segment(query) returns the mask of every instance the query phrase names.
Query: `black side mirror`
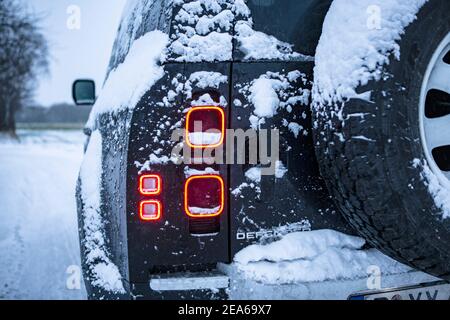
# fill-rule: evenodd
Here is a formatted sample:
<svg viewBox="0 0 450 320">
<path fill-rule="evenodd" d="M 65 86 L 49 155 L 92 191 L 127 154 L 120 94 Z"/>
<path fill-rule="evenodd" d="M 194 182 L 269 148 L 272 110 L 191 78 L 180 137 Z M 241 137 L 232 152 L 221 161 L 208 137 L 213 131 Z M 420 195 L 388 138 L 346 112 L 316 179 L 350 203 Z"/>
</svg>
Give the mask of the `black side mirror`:
<svg viewBox="0 0 450 320">
<path fill-rule="evenodd" d="M 96 97 L 95 82 L 91 80 L 77 80 L 73 83 L 72 90 L 73 99 L 76 105 L 92 105 L 95 103 Z"/>
</svg>

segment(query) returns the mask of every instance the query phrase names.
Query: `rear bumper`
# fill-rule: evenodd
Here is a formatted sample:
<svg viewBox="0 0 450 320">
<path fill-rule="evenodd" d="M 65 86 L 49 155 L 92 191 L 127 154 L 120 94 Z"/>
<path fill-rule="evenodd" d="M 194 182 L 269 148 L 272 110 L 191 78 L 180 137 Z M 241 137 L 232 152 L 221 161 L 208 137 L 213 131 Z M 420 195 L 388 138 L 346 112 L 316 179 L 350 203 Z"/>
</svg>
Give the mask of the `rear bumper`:
<svg viewBox="0 0 450 320">
<path fill-rule="evenodd" d="M 131 285 L 131 297 L 135 300 L 222 300 L 229 299 L 228 293 L 230 280 L 228 276 L 216 271 L 209 272 L 189 273 L 180 273 L 156 275 L 152 275 L 148 283 L 134 284 Z"/>
<path fill-rule="evenodd" d="M 240 274 L 232 272 L 230 278 L 229 300 L 329 300 L 347 300 L 352 294 L 368 290 L 368 285 L 372 284 L 370 276 L 362 278 L 335 280 L 331 280 L 316 282 L 308 282 L 288 284 L 271 285 L 253 281 Z M 381 284 L 382 288 L 395 288 L 425 283 L 433 282 L 439 280 L 434 277 L 418 271 L 410 271 L 410 272 L 391 275 L 383 275 L 381 278 Z"/>
<path fill-rule="evenodd" d="M 346 300 L 353 294 L 368 290 L 368 278 L 364 278 L 341 280 L 334 280 L 306 283 L 299 283 L 279 285 L 272 285 L 256 282 L 230 270 L 229 277 L 221 273 L 194 273 L 174 274 L 170 276 L 154 276 L 148 283 L 132 285 L 132 299 L 137 300 L 249 300 Z M 435 277 L 416 271 L 392 275 L 386 275 L 381 278 L 383 288 L 394 288 L 438 281 Z M 228 286 L 224 288 L 206 288 L 194 290 L 186 286 L 187 290 L 182 290 L 181 284 L 187 285 L 191 280 L 195 281 L 198 277 L 205 279 L 208 275 L 212 277 L 202 283 L 207 284 L 211 279 L 211 283 L 224 284 L 223 279 Z M 152 279 L 157 279 L 153 284 L 159 285 L 167 285 L 167 290 L 156 291 L 151 289 Z M 168 290 L 172 284 L 176 285 L 175 290 Z"/>
</svg>

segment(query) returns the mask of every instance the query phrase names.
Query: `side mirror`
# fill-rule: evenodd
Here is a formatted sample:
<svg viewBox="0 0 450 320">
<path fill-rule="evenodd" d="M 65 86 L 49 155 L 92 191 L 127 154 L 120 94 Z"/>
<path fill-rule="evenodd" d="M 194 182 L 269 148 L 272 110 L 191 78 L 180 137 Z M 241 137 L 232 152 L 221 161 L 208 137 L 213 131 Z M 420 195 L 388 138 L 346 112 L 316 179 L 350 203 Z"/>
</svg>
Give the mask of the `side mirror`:
<svg viewBox="0 0 450 320">
<path fill-rule="evenodd" d="M 73 99 L 76 105 L 92 105 L 95 103 L 96 97 L 95 82 L 91 80 L 77 80 L 73 83 L 72 90 Z"/>
</svg>

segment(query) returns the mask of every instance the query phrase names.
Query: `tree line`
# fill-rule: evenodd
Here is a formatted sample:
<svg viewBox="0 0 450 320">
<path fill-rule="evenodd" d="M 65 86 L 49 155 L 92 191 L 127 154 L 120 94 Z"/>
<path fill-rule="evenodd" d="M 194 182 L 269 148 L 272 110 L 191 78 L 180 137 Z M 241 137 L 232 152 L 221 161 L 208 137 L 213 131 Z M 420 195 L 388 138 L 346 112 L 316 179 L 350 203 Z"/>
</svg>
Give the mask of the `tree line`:
<svg viewBox="0 0 450 320">
<path fill-rule="evenodd" d="M 37 77 L 48 71 L 49 59 L 49 53 L 47 41 L 39 27 L 40 17 L 30 11 L 28 7 L 23 3 L 16 0 L 0 0 L 0 132 L 5 132 L 15 136 L 15 114 L 17 110 L 23 107 L 30 102 L 33 97 L 37 82 Z"/>
</svg>

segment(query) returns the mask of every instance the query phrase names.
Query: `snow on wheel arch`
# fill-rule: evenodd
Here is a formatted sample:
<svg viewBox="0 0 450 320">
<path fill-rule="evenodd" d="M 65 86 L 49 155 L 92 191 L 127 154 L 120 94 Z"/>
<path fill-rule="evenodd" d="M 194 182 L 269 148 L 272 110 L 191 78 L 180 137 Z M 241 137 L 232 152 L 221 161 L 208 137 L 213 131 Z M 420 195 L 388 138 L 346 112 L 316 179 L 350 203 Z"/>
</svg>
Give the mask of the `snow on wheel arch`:
<svg viewBox="0 0 450 320">
<path fill-rule="evenodd" d="M 110 259 L 106 244 L 104 230 L 104 222 L 100 212 L 101 200 L 102 158 L 102 139 L 101 134 L 98 130 L 93 132 L 80 170 L 81 190 L 81 197 L 84 209 L 82 213 L 83 229 L 85 236 L 82 242 L 86 255 L 86 263 L 88 267 L 91 283 L 96 286 L 108 292 L 119 294 L 125 293 L 121 275 L 118 268 Z"/>
</svg>

